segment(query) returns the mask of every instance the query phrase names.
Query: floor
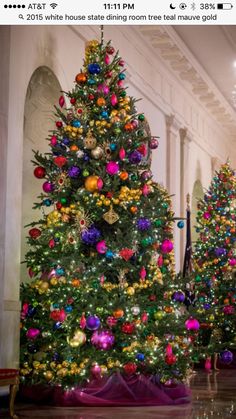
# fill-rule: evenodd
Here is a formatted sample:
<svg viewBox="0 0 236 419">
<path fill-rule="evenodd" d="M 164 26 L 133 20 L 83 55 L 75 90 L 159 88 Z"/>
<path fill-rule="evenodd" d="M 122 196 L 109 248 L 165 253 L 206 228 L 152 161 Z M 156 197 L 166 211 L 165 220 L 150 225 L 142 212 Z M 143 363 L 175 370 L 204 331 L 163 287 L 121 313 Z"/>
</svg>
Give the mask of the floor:
<svg viewBox="0 0 236 419">
<path fill-rule="evenodd" d="M 163 419 L 167 418 L 180 419 L 193 419 L 236 418 L 236 369 L 232 370 L 224 370 L 210 374 L 201 371 L 191 377 L 190 385 L 192 389 L 192 403 L 187 405 L 173 407 L 173 406 L 154 407 L 120 408 L 58 408 L 35 406 L 31 404 L 16 404 L 16 412 L 20 419 L 30 418 L 37 419 L 45 418 L 52 419 L 147 419 Z M 0 410 L 0 418 L 8 419 L 7 411 L 5 408 Z"/>
</svg>

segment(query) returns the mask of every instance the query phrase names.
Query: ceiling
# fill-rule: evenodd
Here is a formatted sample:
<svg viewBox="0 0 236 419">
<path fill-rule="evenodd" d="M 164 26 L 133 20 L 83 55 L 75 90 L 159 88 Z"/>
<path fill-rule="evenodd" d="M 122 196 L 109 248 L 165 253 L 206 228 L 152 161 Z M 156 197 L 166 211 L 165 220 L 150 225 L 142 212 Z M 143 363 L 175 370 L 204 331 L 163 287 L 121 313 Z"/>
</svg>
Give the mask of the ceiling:
<svg viewBox="0 0 236 419">
<path fill-rule="evenodd" d="M 173 28 L 209 76 L 231 106 L 236 110 L 236 26 L 222 26 L 217 25 L 207 26 L 186 26 L 173 26 Z"/>
</svg>

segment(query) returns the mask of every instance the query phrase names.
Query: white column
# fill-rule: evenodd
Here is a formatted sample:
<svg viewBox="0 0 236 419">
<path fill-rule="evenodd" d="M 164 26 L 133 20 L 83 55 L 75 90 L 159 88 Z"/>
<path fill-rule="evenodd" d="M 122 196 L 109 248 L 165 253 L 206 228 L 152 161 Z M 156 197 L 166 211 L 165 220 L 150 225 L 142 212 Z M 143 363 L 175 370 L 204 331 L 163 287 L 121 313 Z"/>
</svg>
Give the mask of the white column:
<svg viewBox="0 0 236 419">
<path fill-rule="evenodd" d="M 191 165 L 190 158 L 190 144 L 192 140 L 190 134 L 186 128 L 182 128 L 179 130 L 180 140 L 180 154 L 181 152 L 180 161 L 180 214 L 182 217 L 186 217 L 186 197 L 189 192 L 190 194 L 190 200 L 192 199 L 191 194 L 189 188 L 189 179 L 190 163 Z M 181 235 L 180 250 L 180 255 L 181 271 L 183 266 L 184 255 L 185 243 L 186 235 Z M 190 209 L 191 207 L 191 201 L 190 203 Z"/>
<path fill-rule="evenodd" d="M 170 195 L 173 195 L 172 198 L 173 209 L 177 218 L 180 214 L 180 148 L 179 131 L 180 125 L 176 119 L 174 115 L 166 115 L 166 123 L 167 155 L 166 165 L 167 169 L 167 188 Z M 176 272 L 178 272 L 180 268 L 180 233 L 178 230 L 176 223 L 175 222 L 174 231 L 175 255 L 176 268 Z"/>
</svg>

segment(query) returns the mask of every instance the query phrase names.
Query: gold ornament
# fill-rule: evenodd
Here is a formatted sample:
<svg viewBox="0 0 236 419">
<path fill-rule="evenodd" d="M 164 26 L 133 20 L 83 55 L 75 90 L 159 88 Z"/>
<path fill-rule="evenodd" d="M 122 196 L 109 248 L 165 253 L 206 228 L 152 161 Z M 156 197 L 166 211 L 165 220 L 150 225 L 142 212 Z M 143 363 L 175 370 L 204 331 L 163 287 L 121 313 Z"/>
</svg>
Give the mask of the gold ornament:
<svg viewBox="0 0 236 419">
<path fill-rule="evenodd" d="M 126 291 L 127 294 L 131 296 L 135 294 L 135 289 L 132 287 L 128 287 Z"/>
<path fill-rule="evenodd" d="M 53 377 L 53 375 L 51 371 L 46 371 L 44 374 L 45 377 L 47 381 L 50 381 Z"/>
<path fill-rule="evenodd" d="M 88 228 L 91 224 L 91 219 L 88 213 L 87 213 L 83 210 L 79 210 L 76 214 L 75 218 L 77 227 L 79 231 L 80 232 L 81 232 L 88 229 Z"/>
<path fill-rule="evenodd" d="M 98 183 L 99 177 L 95 175 L 90 175 L 92 176 L 88 176 L 85 181 L 85 189 L 90 192 L 94 192 L 98 190 Z"/>
<path fill-rule="evenodd" d="M 74 347 L 78 347 L 83 345 L 86 341 L 86 336 L 84 332 L 82 330 L 78 329 L 77 329 L 74 334 L 73 338 L 71 338 L 67 337 L 67 342 L 70 346 Z"/>
<path fill-rule="evenodd" d="M 118 214 L 114 211 L 112 206 L 111 206 L 108 212 L 107 212 L 103 215 L 103 219 L 109 224 L 111 225 L 118 221 L 119 219 L 119 218 Z"/>
<path fill-rule="evenodd" d="M 89 131 L 86 137 L 83 142 L 85 148 L 90 150 L 95 149 L 96 145 L 97 145 L 97 141 L 95 137 L 93 137 L 91 131 Z"/>
<path fill-rule="evenodd" d="M 98 160 L 102 158 L 103 156 L 103 152 L 104 154 L 102 147 L 98 146 L 96 147 L 91 151 L 91 155 L 94 159 Z"/>
<path fill-rule="evenodd" d="M 59 191 L 65 188 L 68 188 L 70 185 L 70 180 L 67 174 L 68 173 L 61 173 L 56 179 L 57 190 Z"/>
</svg>

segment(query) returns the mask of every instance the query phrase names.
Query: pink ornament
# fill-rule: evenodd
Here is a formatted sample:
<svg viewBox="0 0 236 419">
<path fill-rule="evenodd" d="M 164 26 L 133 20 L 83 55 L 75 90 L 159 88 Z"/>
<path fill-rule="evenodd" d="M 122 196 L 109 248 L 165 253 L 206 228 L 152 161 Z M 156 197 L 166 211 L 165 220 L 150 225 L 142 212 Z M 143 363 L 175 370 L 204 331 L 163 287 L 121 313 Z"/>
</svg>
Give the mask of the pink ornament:
<svg viewBox="0 0 236 419">
<path fill-rule="evenodd" d="M 125 157 L 126 155 L 126 152 L 124 148 L 122 147 L 119 152 L 119 157 L 122 161 Z"/>
<path fill-rule="evenodd" d="M 100 366 L 97 364 L 93 365 L 91 368 L 91 372 L 94 377 L 99 378 L 101 375 L 101 371 L 102 371 Z"/>
<path fill-rule="evenodd" d="M 235 266 L 236 264 L 236 258 L 231 258 L 229 261 L 229 265 L 231 266 Z"/>
<path fill-rule="evenodd" d="M 168 343 L 167 347 L 166 348 L 166 355 L 168 356 L 172 355 L 173 351 L 172 350 L 172 346 Z"/>
<path fill-rule="evenodd" d="M 57 138 L 54 134 L 51 138 L 51 144 L 52 146 L 56 146 L 57 142 Z"/>
<path fill-rule="evenodd" d="M 42 187 L 44 191 L 44 192 L 48 193 L 52 192 L 54 187 L 53 184 L 47 181 L 43 183 Z"/>
<path fill-rule="evenodd" d="M 211 358 L 207 358 L 205 361 L 204 367 L 206 371 L 212 370 L 211 369 Z"/>
<path fill-rule="evenodd" d="M 110 90 L 108 86 L 106 85 L 105 84 L 103 88 L 103 92 L 106 96 L 108 94 Z"/>
<path fill-rule="evenodd" d="M 103 181 L 100 177 L 97 182 L 98 191 L 99 189 L 100 191 L 103 187 Z"/>
<path fill-rule="evenodd" d="M 149 186 L 146 184 L 145 184 L 142 189 L 142 193 L 145 197 L 146 196 L 149 194 L 150 190 Z"/>
<path fill-rule="evenodd" d="M 97 252 L 100 254 L 105 254 L 107 250 L 107 248 L 105 240 L 101 240 L 103 241 L 98 242 L 96 246 Z"/>
<path fill-rule="evenodd" d="M 106 54 L 104 60 L 105 64 L 108 65 L 109 65 L 110 61 L 110 59 L 109 55 Z"/>
<path fill-rule="evenodd" d="M 235 311 L 233 306 L 232 305 L 228 305 L 224 307 L 223 310 L 224 314 L 229 315 L 234 314 L 234 310 Z"/>
<path fill-rule="evenodd" d="M 133 120 L 131 123 L 134 129 L 136 129 L 138 126 L 138 121 L 137 120 Z"/>
<path fill-rule="evenodd" d="M 120 60 L 119 62 L 119 66 L 123 67 L 125 64 L 124 60 Z"/>
<path fill-rule="evenodd" d="M 114 106 L 118 103 L 118 101 L 117 96 L 113 93 L 111 96 L 111 105 Z"/>
<path fill-rule="evenodd" d="M 61 309 L 59 312 L 59 319 L 57 319 L 61 322 L 64 322 L 66 320 L 67 316 L 67 315 L 64 309 Z"/>
<path fill-rule="evenodd" d="M 83 313 L 80 320 L 80 327 L 82 330 L 85 329 L 86 325 L 86 320 L 85 313 Z"/>
<path fill-rule="evenodd" d="M 49 242 L 49 246 L 50 248 L 54 248 L 55 247 L 55 243 L 54 239 L 51 239 Z"/>
<path fill-rule="evenodd" d="M 97 349 L 106 350 L 110 350 L 114 344 L 115 340 L 115 338 L 111 331 L 109 330 L 101 330 L 99 331 L 95 331 L 92 336 L 91 338 L 91 342 Z"/>
<path fill-rule="evenodd" d="M 163 253 L 170 253 L 173 249 L 173 243 L 169 240 L 167 239 L 163 241 L 161 245 L 161 249 Z"/>
<path fill-rule="evenodd" d="M 146 277 L 146 273 L 147 275 L 145 267 L 142 267 L 140 271 L 140 277 L 143 281 Z"/>
<path fill-rule="evenodd" d="M 143 314 L 142 312 L 141 318 L 141 322 L 144 323 L 144 324 L 148 322 L 148 315 L 145 311 Z"/>
<path fill-rule="evenodd" d="M 185 326 L 187 330 L 198 330 L 200 328 L 200 324 L 199 324 L 198 320 L 191 317 L 187 320 L 186 319 Z"/>
<path fill-rule="evenodd" d="M 28 339 L 35 340 L 40 334 L 40 330 L 36 328 L 32 328 L 28 329 L 28 330 L 26 334 L 26 336 Z"/>
<path fill-rule="evenodd" d="M 65 103 L 65 100 L 63 96 L 60 96 L 59 101 L 60 108 L 61 107 L 63 107 Z"/>
<path fill-rule="evenodd" d="M 117 174 L 119 170 L 119 164 L 113 161 L 111 161 L 107 163 L 106 168 L 106 172 L 110 175 L 112 176 L 113 175 Z"/>
<path fill-rule="evenodd" d="M 49 279 L 55 276 L 56 275 L 56 271 L 57 270 L 53 269 L 49 272 L 48 276 L 48 280 Z"/>
<path fill-rule="evenodd" d="M 22 307 L 21 315 L 21 319 L 25 319 L 26 315 L 27 317 L 29 305 L 28 303 L 24 303 Z"/>
<path fill-rule="evenodd" d="M 103 285 L 105 280 L 105 278 L 103 274 L 100 278 L 100 284 Z"/>
<path fill-rule="evenodd" d="M 158 267 L 162 267 L 163 265 L 163 257 L 161 254 L 158 258 L 157 263 Z"/>
<path fill-rule="evenodd" d="M 113 327 L 116 326 L 117 322 L 117 319 L 115 317 L 111 316 L 109 316 L 106 321 L 106 323 L 109 327 Z"/>
<path fill-rule="evenodd" d="M 31 279 L 34 275 L 36 274 L 34 273 L 32 268 L 29 268 L 28 273 Z"/>
<path fill-rule="evenodd" d="M 121 80 L 120 79 L 117 83 L 118 87 L 123 87 L 123 81 Z"/>
<path fill-rule="evenodd" d="M 211 214 L 209 212 L 205 212 L 203 215 L 203 218 L 207 220 L 211 217 Z"/>
</svg>

